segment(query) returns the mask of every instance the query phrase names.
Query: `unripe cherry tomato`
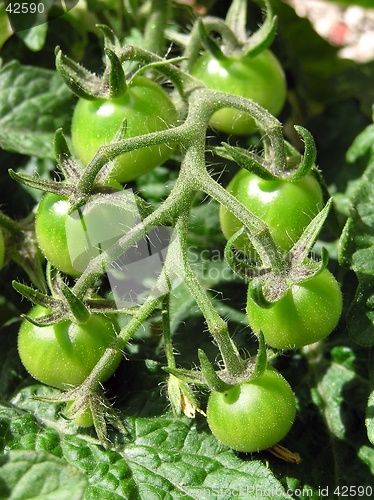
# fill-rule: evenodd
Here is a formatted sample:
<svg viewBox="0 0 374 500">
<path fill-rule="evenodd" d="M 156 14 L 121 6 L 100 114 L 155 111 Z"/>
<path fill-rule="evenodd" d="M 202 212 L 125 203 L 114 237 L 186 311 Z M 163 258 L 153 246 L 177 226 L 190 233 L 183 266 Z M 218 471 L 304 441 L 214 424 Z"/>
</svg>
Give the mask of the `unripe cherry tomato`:
<svg viewBox="0 0 374 500">
<path fill-rule="evenodd" d="M 274 115 L 278 115 L 284 106 L 287 92 L 285 74 L 278 60 L 271 51 L 266 50 L 252 57 L 248 56 L 219 60 L 209 53 L 203 54 L 192 68 L 192 75 L 202 81 L 209 88 L 241 96 L 254 101 Z M 228 134 L 245 135 L 255 132 L 258 128 L 253 118 L 248 113 L 229 108 L 224 108 L 214 113 L 210 122 L 210 126 Z"/>
<path fill-rule="evenodd" d="M 224 444 L 235 450 L 245 452 L 253 452 L 262 450 L 273 446 L 286 436 L 290 429 L 295 418 L 296 406 L 295 397 L 287 381 L 275 369 L 268 367 L 261 376 L 245 383 L 239 384 L 224 392 L 212 392 L 209 397 L 207 408 L 207 419 L 209 427 L 216 438 Z"/>
<path fill-rule="evenodd" d="M 156 83 L 143 77 L 136 77 L 129 85 L 127 90 L 121 97 L 109 99 L 100 99 L 92 100 L 79 99 L 75 108 L 72 120 L 71 132 L 73 145 L 75 152 L 81 161 L 86 165 L 90 162 L 101 146 L 109 144 L 112 140 L 126 117 L 127 122 L 126 137 L 133 137 L 170 128 L 177 124 L 177 112 L 171 100 L 163 89 Z M 111 172 L 111 177 L 121 183 L 131 181 L 166 161 L 172 153 L 172 148 L 170 144 L 160 144 L 127 152 L 113 159 L 114 168 Z"/>
<path fill-rule="evenodd" d="M 134 202 L 133 212 L 122 202 L 121 195 L 105 195 L 94 202 L 90 202 L 69 216 L 70 204 L 66 198 L 53 193 L 47 193 L 42 198 L 37 209 L 35 227 L 37 240 L 43 254 L 52 265 L 63 272 L 75 277 L 79 276 L 84 271 L 91 259 L 98 256 L 100 252 L 108 248 L 117 241 L 135 224 L 138 213 Z"/>
<path fill-rule="evenodd" d="M 26 369 L 36 380 L 51 386 L 63 389 L 80 385 L 88 376 L 107 348 L 116 338 L 118 327 L 109 317 L 97 314 L 92 314 L 87 322 L 80 324 L 67 320 L 48 326 L 43 327 L 34 325 L 26 319 L 22 321 L 18 337 L 18 351 L 22 362 Z M 106 368 L 100 381 L 104 382 L 112 375 L 118 366 L 121 359 L 120 352 Z M 38 305 L 32 308 L 27 315 L 32 318 L 37 318 L 52 312 L 48 309 Z"/>
<path fill-rule="evenodd" d="M 280 349 L 295 349 L 321 340 L 331 333 L 337 325 L 342 311 L 342 294 L 338 283 L 334 276 L 325 268 L 321 273 L 305 281 L 291 287 L 286 294 L 269 308 L 263 308 L 256 304 L 248 293 L 247 314 L 250 326 L 255 332 L 262 331 L 266 342 L 269 346 Z"/>
<path fill-rule="evenodd" d="M 247 208 L 255 215 L 259 217 L 267 223 L 274 241 L 283 251 L 288 251 L 299 238 L 306 227 L 322 208 L 323 204 L 323 197 L 321 188 L 317 180 L 312 174 L 308 174 L 300 180 L 292 182 L 285 180 L 265 180 L 246 170 L 242 169 L 231 180 L 226 189 L 232 194 Z M 220 223 L 224 236 L 228 239 L 243 226 L 234 215 L 221 205 L 220 210 Z M 243 234 L 235 241 L 235 247 L 249 256 L 253 248 L 247 235 Z"/>
</svg>

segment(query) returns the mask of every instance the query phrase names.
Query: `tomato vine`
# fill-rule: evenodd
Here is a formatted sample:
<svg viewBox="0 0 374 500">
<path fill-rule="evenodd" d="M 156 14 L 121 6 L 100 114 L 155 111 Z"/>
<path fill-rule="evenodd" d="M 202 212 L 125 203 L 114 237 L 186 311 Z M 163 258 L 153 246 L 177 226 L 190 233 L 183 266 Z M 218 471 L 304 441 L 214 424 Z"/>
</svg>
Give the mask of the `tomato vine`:
<svg viewBox="0 0 374 500">
<path fill-rule="evenodd" d="M 79 99 L 73 115 L 71 151 L 61 129 L 55 135 L 56 161 L 64 180 L 41 179 L 11 170 L 10 175 L 17 181 L 46 192 L 37 209 L 35 232 L 38 245 L 48 261 L 44 288 L 37 289 L 15 282 L 14 287 L 37 306 L 22 322 L 19 344 L 21 359 L 34 377 L 50 385 L 68 389 L 50 400 L 67 403 L 66 416 L 88 425 L 92 421 L 101 440 L 107 439 L 105 417 L 121 429 L 121 424 L 109 408 L 100 386 L 115 369 L 122 352 L 144 322 L 161 306 L 169 400 L 176 413 L 182 410 L 181 400 L 189 402 L 195 412 L 200 405 L 191 387 L 202 386 L 211 390 L 207 411 L 209 424 L 218 439 L 237 450 L 254 451 L 272 446 L 287 434 L 295 415 L 295 397 L 286 381 L 269 366 L 269 361 L 284 349 L 299 347 L 321 339 L 332 331 L 339 319 L 342 303 L 339 285 L 326 269 L 327 255 L 323 251 L 321 261 L 310 260 L 310 253 L 331 208 L 320 171 L 315 167 L 315 145 L 310 133 L 302 127 L 294 127 L 305 147 L 302 155 L 285 140 L 281 123 L 272 113 L 281 112 L 286 92 L 283 72 L 267 50 L 274 36 L 275 24 L 268 1 L 266 20 L 257 33 L 248 37 L 245 30 L 246 0 L 233 0 L 225 22 L 211 17 L 196 22 L 182 57 L 167 59 L 149 49 L 153 46 L 162 53 L 164 30 L 151 28 L 156 19 L 164 26 L 167 22 L 167 2 L 154 2 L 143 46 L 123 45 L 108 27 L 100 26 L 104 38 L 105 68 L 101 76 L 92 73 L 56 49 L 56 66 L 62 78 Z M 242 356 L 229 334 L 228 321 L 220 316 L 188 260 L 188 238 L 191 210 L 198 194 L 210 197 L 220 205 L 223 230 L 228 240 L 225 252 L 228 265 L 248 284 L 248 317 L 259 342 L 257 357 Z M 217 370 L 203 351 L 199 351 L 200 369 L 189 370 L 178 368 L 174 355 L 170 327 L 169 296 L 181 281 L 202 311 L 209 332 L 220 353 L 221 365 Z M 105 276 L 114 279 L 116 268 L 122 271 L 122 260 L 132 251 L 132 259 L 123 265 L 143 262 L 140 248 L 144 241 L 150 246 L 151 234 L 162 227 L 168 235 L 162 265 L 144 299 L 129 304 L 94 296 Z M 276 106 L 241 90 L 243 86 L 231 90 L 204 79 L 204 71 L 194 70 L 191 60 L 202 48 L 206 51 L 203 57 L 219 62 L 227 73 L 236 78 L 235 64 L 243 64 L 259 77 L 261 88 L 273 78 L 257 68 L 255 63 L 264 59 L 279 76 L 273 95 Z M 240 168 L 238 189 L 224 186 L 211 175 L 206 159 L 208 124 L 230 133 L 247 134 L 257 130 L 261 132 L 261 148 L 244 149 L 224 143 L 213 152 L 235 163 Z M 57 341 L 63 329 L 66 348 L 79 342 L 71 332 L 84 333 L 98 330 L 94 341 L 105 340 L 97 348 L 85 337 L 83 344 L 92 357 L 77 367 L 68 356 L 64 362 L 71 378 L 64 372 L 39 374 L 39 358 L 27 359 L 28 347 L 38 349 L 50 335 Z M 179 172 L 168 196 L 154 208 L 137 194 L 129 194 L 128 183 L 166 160 L 178 149 L 180 156 Z M 227 421 L 234 417 L 234 429 L 239 430 L 244 419 L 254 419 L 258 413 L 265 415 L 264 421 L 275 431 L 269 438 L 261 422 L 245 435 L 226 438 Z M 289 320 L 283 329 L 277 324 L 279 308 L 295 299 L 297 291 L 313 290 Z M 277 201 L 269 200 L 270 217 L 263 206 L 259 207 L 245 179 L 256 179 L 268 198 L 274 198 L 281 189 L 287 193 Z M 334 300 L 334 318 L 321 326 L 317 318 L 330 293 Z M 69 226 L 71 242 L 84 241 L 79 265 L 71 258 L 73 245 L 69 245 Z M 174 89 L 170 96 L 148 76 L 169 80 Z M 244 407 L 226 412 L 225 407 L 244 394 Z M 112 314 L 123 319 L 119 331 L 113 326 L 110 336 L 104 333 L 113 325 Z M 241 252 L 243 239 L 256 251 L 251 257 Z M 250 406 L 251 390 L 260 387 L 254 406 Z M 55 344 L 48 352 L 49 360 L 59 357 Z M 274 398 L 261 405 L 266 392 L 269 387 Z M 23 230 L 8 222 L 8 230 L 14 234 Z M 99 229 L 98 235 L 90 230 L 91 218 Z M 211 36 L 212 32 L 221 34 L 221 43 Z M 124 67 L 129 61 L 134 69 L 125 73 Z M 61 273 L 73 276 L 76 280 L 64 280 Z M 278 405 L 274 421 L 271 405 Z M 303 316 L 302 321 L 293 321 L 297 315 Z M 327 294 L 320 289 L 331 287 Z"/>
</svg>

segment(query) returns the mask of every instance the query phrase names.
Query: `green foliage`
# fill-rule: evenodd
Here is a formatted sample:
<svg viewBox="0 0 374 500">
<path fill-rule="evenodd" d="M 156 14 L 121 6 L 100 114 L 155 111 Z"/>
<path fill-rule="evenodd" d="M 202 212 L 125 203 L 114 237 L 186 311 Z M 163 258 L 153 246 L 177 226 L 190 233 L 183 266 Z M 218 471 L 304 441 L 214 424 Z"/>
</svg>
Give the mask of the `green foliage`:
<svg viewBox="0 0 374 500">
<path fill-rule="evenodd" d="M 53 140 L 55 130 L 60 127 L 66 126 L 71 115 L 71 109 L 72 95 L 55 72 L 41 68 L 20 65 L 18 61 L 13 61 L 3 67 L 0 73 L 0 86 L 1 90 L 0 107 L 0 144 L 3 149 L 41 158 L 49 158 L 54 159 Z"/>
<path fill-rule="evenodd" d="M 279 26 L 271 48 L 287 73 L 289 87 L 286 105 L 280 117 L 283 131 L 273 118 L 254 105 L 249 110 L 258 114 L 265 132 L 237 138 L 208 129 L 207 138 L 191 145 L 208 104 L 198 96 L 189 104 L 196 116 L 186 118 L 189 95 L 199 96 L 194 80 L 177 72 L 186 62 L 164 63 L 167 58 L 182 56 L 188 30 L 196 16 L 192 8 L 172 1 L 165 39 L 162 30 L 152 32 L 150 19 L 161 19 L 159 8 L 167 2 L 134 0 L 88 0 L 60 17 L 21 33 L 11 35 L 1 5 L 0 10 L 0 155 L 1 229 L 4 239 L 4 262 L 0 283 L 0 498 L 87 499 L 123 499 L 288 498 L 315 499 L 344 497 L 344 486 L 357 488 L 361 498 L 370 498 L 374 465 L 374 277 L 374 127 L 372 120 L 374 61 L 363 64 L 337 58 L 337 50 L 316 34 L 308 20 L 298 18 L 292 8 L 280 0 L 270 1 Z M 177 280 L 167 302 L 161 298 L 116 312 L 108 280 L 99 273 L 85 271 L 78 280 L 46 267 L 41 280 L 31 278 L 28 249 L 35 248 L 33 213 L 41 196 L 37 183 L 63 192 L 75 210 L 91 199 L 107 196 L 119 186 L 100 185 L 100 169 L 122 149 L 161 145 L 163 140 L 136 144 L 122 135 L 82 171 L 68 149 L 75 98 L 55 70 L 55 47 L 96 74 L 104 73 L 103 84 L 107 86 L 102 38 L 96 24 L 107 24 L 117 36 L 106 35 L 105 46 L 117 54 L 128 78 L 135 69 L 149 65 L 142 73 L 165 87 L 179 111 L 179 123 L 188 125 L 171 131 L 174 146 L 170 160 L 125 186 L 139 195 L 144 220 L 174 228 L 171 262 L 182 262 L 183 279 Z M 272 169 L 271 177 L 287 165 L 291 179 L 302 160 L 297 150 L 303 151 L 293 125 L 302 125 L 314 135 L 325 200 L 332 194 L 333 205 L 312 252 L 325 260 L 324 246 L 330 250 L 329 267 L 339 282 L 343 293 L 343 312 L 336 330 L 323 341 L 284 354 L 268 347 L 259 350 L 289 383 L 296 397 L 296 422 L 281 444 L 285 447 L 248 454 L 236 452 L 220 443 L 210 432 L 204 413 L 209 395 L 198 353 L 213 361 L 222 385 L 239 379 L 247 381 L 256 369 L 257 337 L 250 329 L 245 309 L 248 284 L 255 270 L 270 280 L 255 288 L 266 304 L 267 293 L 280 284 L 279 296 L 287 292 L 287 287 L 318 271 L 303 267 L 309 241 L 318 233 L 321 223 L 311 223 L 307 237 L 299 239 L 285 265 L 284 255 L 276 252 L 263 221 L 239 210 L 223 189 L 238 171 L 240 157 L 262 172 Z M 94 377 L 65 393 L 34 381 L 22 365 L 17 350 L 17 336 L 22 317 L 32 306 L 16 292 L 16 288 L 35 300 L 48 301 L 55 313 L 46 320 L 71 319 L 69 292 L 91 312 L 109 315 L 115 312 L 124 336 L 117 341 L 124 358 L 112 378 L 105 383 L 105 395 L 98 392 Z M 229 248 L 219 226 L 219 207 L 222 200 L 237 212 L 263 262 L 249 262 Z M 205 45 L 218 44 L 217 32 L 239 47 L 245 32 L 236 18 L 240 37 L 236 42 L 221 24 L 227 12 L 223 1 L 200 1 L 211 17 L 205 29 Z M 67 416 L 66 403 L 77 412 L 97 407 L 96 429 L 79 427 Z M 188 175 L 181 184 L 179 169 L 197 168 L 203 156 L 210 177 Z M 248 25 L 255 29 L 261 19 L 260 2 L 248 2 Z M 31 176 L 34 187 L 23 185 L 8 176 L 9 168 L 25 179 Z M 151 39 L 159 49 L 158 57 L 146 51 Z M 173 206 L 171 212 L 161 212 L 165 199 Z M 138 47 L 133 52 L 120 48 L 132 43 Z M 57 128 L 66 134 L 66 145 L 61 134 L 54 138 Z M 190 52 L 203 50 L 200 41 Z M 205 189 L 189 190 L 194 182 Z M 187 218 L 176 217 L 186 207 Z"/>
</svg>

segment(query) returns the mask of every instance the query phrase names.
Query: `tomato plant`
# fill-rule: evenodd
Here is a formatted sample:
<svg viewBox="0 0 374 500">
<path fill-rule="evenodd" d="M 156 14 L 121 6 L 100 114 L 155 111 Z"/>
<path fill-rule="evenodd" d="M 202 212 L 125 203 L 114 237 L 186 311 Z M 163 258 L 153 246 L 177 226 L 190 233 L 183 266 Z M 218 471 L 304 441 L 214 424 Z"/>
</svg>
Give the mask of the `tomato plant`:
<svg viewBox="0 0 374 500">
<path fill-rule="evenodd" d="M 132 207 L 134 211 L 129 210 L 122 202 L 121 195 L 105 196 L 100 197 L 94 202 L 88 204 L 69 215 L 70 203 L 65 197 L 51 193 L 46 193 L 40 202 L 37 209 L 35 227 L 38 243 L 44 255 L 54 267 L 70 275 L 78 276 L 82 273 L 91 259 L 116 242 L 134 223 L 136 215 L 136 206 Z"/>
<path fill-rule="evenodd" d="M 312 174 L 308 174 L 300 180 L 292 182 L 285 180 L 265 180 L 242 168 L 233 178 L 226 189 L 232 194 L 247 208 L 253 213 L 264 220 L 269 226 L 271 234 L 276 244 L 284 250 L 289 250 L 301 235 L 305 228 L 322 207 L 323 199 L 321 188 L 317 180 Z M 225 208 L 220 207 L 220 217 L 221 229 L 228 240 L 242 225 L 235 216 Z M 248 236 L 243 234 L 236 241 L 235 246 L 245 253 L 249 253 L 252 248 Z"/>
<path fill-rule="evenodd" d="M 373 227 L 374 172 L 372 144 L 373 65 L 340 59 L 348 52 L 316 35 L 309 21 L 298 16 L 290 2 L 247 0 L 151 0 L 111 1 L 79 2 L 79 12 L 69 11 L 55 19 L 56 4 L 45 9 L 43 29 L 28 34 L 9 29 L 0 40 L 0 107 L 1 205 L 0 222 L 6 246 L 0 293 L 1 436 L 5 455 L 0 465 L 0 492 L 25 498 L 42 491 L 57 498 L 68 487 L 73 497 L 102 498 L 138 496 L 147 498 L 167 491 L 172 498 L 221 495 L 240 497 L 246 492 L 275 492 L 276 498 L 342 496 L 342 485 L 363 485 L 357 492 L 370 498 L 374 457 L 374 397 L 372 372 L 373 320 Z M 59 323 L 42 328 L 22 319 L 29 303 L 49 305 Z M 326 245 L 340 286 L 326 270 L 311 278 L 322 264 L 311 259 Z M 256 230 L 255 256 L 249 231 L 233 242 L 241 252 L 223 248 L 226 240 L 241 226 Z M 75 471 L 67 485 L 52 479 L 62 468 Z M 106 381 L 118 362 L 116 346 L 125 352 L 121 369 Z M 42 461 L 44 466 L 35 483 L 27 471 Z M 49 389 L 22 369 L 21 359 L 35 377 L 58 387 Z M 241 168 L 252 164 L 260 170 L 267 181 Z M 240 171 L 226 190 L 226 173 Z M 82 427 L 95 426 L 86 431 L 66 424 L 66 417 Z M 295 415 L 295 399 L 298 423 L 286 437 Z M 265 10 L 265 20 L 259 31 L 253 32 Z M 265 368 L 269 360 L 281 373 Z M 121 197 L 130 192 L 135 205 Z M 317 342 L 334 328 L 331 338 Z M 0 7 L 0 25 L 7 17 Z M 309 174 L 300 178 L 317 159 Z"/>
<path fill-rule="evenodd" d="M 172 102 L 164 90 L 156 83 L 143 77 L 137 77 L 130 82 L 126 92 L 118 98 L 106 99 L 86 100 L 82 98 L 78 100 L 73 114 L 71 130 L 73 146 L 77 155 L 84 164 L 88 164 L 101 146 L 109 144 L 121 126 L 124 119 L 126 119 L 126 137 L 132 137 L 162 130 L 174 126 L 177 122 L 177 112 Z M 173 147 L 169 144 L 163 144 L 139 149 L 122 154 L 114 160 L 114 167 L 111 173 L 111 177 L 121 183 L 133 180 L 157 166 L 161 164 L 170 157 Z"/>
<path fill-rule="evenodd" d="M 317 342 L 331 333 L 337 325 L 342 311 L 342 295 L 339 285 L 334 277 L 328 270 L 324 270 L 315 276 L 294 286 L 280 299 L 268 308 L 263 308 L 256 304 L 248 293 L 247 312 L 250 325 L 255 332 L 262 331 L 268 345 L 279 349 L 294 349 Z"/>
<path fill-rule="evenodd" d="M 201 56 L 193 67 L 192 74 L 206 84 L 208 88 L 228 92 L 253 100 L 275 115 L 279 114 L 283 107 L 286 99 L 286 80 L 282 67 L 277 59 L 271 51 L 265 50 L 253 57 L 247 56 L 241 56 L 237 58 L 227 58 L 220 60 L 208 53 Z M 210 126 L 228 134 L 245 135 L 252 133 L 257 130 L 256 122 L 246 113 L 229 108 L 224 108 L 214 113 L 210 121 Z"/>
<path fill-rule="evenodd" d="M 245 383 L 239 384 L 224 392 L 212 392 L 209 397 L 207 408 L 207 416 L 208 424 L 213 434 L 224 444 L 238 451 L 251 452 L 262 450 L 273 446 L 286 436 L 290 429 L 295 417 L 296 408 L 295 397 L 287 381 L 274 368 L 267 368 L 263 374 L 256 378 Z"/>
<path fill-rule="evenodd" d="M 48 326 L 42 327 L 33 324 L 26 319 L 22 321 L 18 337 L 18 350 L 22 363 L 30 374 L 36 379 L 45 384 L 55 387 L 64 389 L 81 384 L 90 373 L 107 348 L 114 340 L 117 334 L 117 327 L 113 320 L 102 315 L 92 314 L 86 322 L 80 324 L 67 320 Z M 101 378 L 102 382 L 108 379 L 118 367 L 121 357 L 120 352 L 105 369 Z M 46 308 L 36 305 L 29 311 L 28 316 L 34 319 L 52 312 Z"/>
</svg>

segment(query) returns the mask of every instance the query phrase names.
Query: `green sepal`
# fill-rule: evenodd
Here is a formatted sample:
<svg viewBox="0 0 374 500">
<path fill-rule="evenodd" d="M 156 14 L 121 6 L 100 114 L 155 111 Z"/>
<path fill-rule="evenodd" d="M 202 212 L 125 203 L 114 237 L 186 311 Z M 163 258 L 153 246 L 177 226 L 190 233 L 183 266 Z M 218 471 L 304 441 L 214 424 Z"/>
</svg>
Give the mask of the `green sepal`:
<svg viewBox="0 0 374 500">
<path fill-rule="evenodd" d="M 337 239 L 339 239 L 341 235 L 342 231 L 342 226 L 335 208 L 334 205 L 332 205 L 328 220 L 329 230 L 332 235 Z M 328 186 L 321 172 L 316 168 L 312 168 L 311 173 L 315 178 L 318 182 L 321 188 L 324 202 L 325 204 L 330 198 L 330 194 Z"/>
<path fill-rule="evenodd" d="M 116 132 L 115 135 L 110 143 L 112 144 L 113 143 L 118 142 L 124 139 L 125 139 L 127 130 L 127 118 L 124 118 L 119 128 Z"/>
<path fill-rule="evenodd" d="M 268 363 L 266 345 L 264 336 L 262 331 L 260 329 L 257 334 L 259 345 L 256 358 L 256 363 L 252 374 L 250 380 L 260 377 L 265 371 Z"/>
<path fill-rule="evenodd" d="M 295 159 L 302 157 L 301 158 L 298 165 L 291 172 L 286 178 L 290 182 L 299 180 L 306 176 L 311 170 L 315 163 L 316 159 L 316 148 L 315 143 L 313 137 L 308 130 L 301 126 L 295 125 L 294 128 L 298 133 L 305 144 L 304 149 L 304 153 L 302 156 L 290 145 L 286 143 L 286 147 L 291 154 Z"/>
<path fill-rule="evenodd" d="M 104 39 L 104 47 L 113 50 L 111 51 L 116 51 L 122 49 L 121 44 L 118 38 L 115 34 L 107 25 L 101 24 L 96 24 L 96 26 L 100 31 Z"/>
<path fill-rule="evenodd" d="M 236 36 L 239 42 L 244 43 L 248 40 L 246 27 L 247 13 L 247 0 L 233 0 L 226 14 L 225 21 L 228 26 Z"/>
<path fill-rule="evenodd" d="M 227 383 L 222 380 L 217 374 L 204 351 L 201 349 L 198 350 L 198 355 L 201 367 L 201 371 L 204 377 L 206 383 L 211 391 L 220 392 L 224 392 L 232 388 L 234 386 Z"/>
<path fill-rule="evenodd" d="M 6 229 L 6 233 L 4 235 L 6 252 L 5 257 L 7 263 L 10 260 L 14 261 L 17 265 L 23 269 L 33 283 L 41 290 L 46 291 L 47 289 L 43 266 L 44 262 L 44 258 L 37 243 L 35 235 L 35 215 L 32 211 L 24 220 L 16 221 L 0 212 L 0 227 Z"/>
<path fill-rule="evenodd" d="M 102 298 L 90 297 L 86 297 L 84 302 L 89 309 L 91 313 L 108 314 L 116 314 L 119 312 L 118 307 L 115 301 L 110 299 Z M 135 315 L 138 306 L 134 306 L 136 307 L 125 309 L 126 310 L 121 309 L 120 312 L 124 314 Z"/>
<path fill-rule="evenodd" d="M 147 63 L 136 69 L 128 80 L 128 85 L 139 75 L 151 69 L 156 69 L 166 67 L 173 67 L 174 71 L 176 69 L 174 65 L 186 60 L 186 58 L 178 56 L 178 57 L 167 59 L 158 60 L 151 62 Z M 189 78 L 194 81 L 195 79 L 190 75 L 185 75 Z M 176 86 L 178 82 L 174 82 Z M 161 72 L 162 74 L 162 69 Z"/>
<path fill-rule="evenodd" d="M 25 319 L 34 325 L 40 327 L 44 327 L 53 325 L 62 321 L 69 320 L 68 314 L 64 311 L 55 311 L 51 313 L 41 317 L 36 318 L 32 318 L 26 314 L 20 315 Z"/>
<path fill-rule="evenodd" d="M 108 399 L 103 395 L 99 389 L 96 391 L 88 390 L 82 385 L 70 391 L 65 392 L 60 395 L 49 397 L 38 397 L 37 399 L 44 401 L 65 402 L 69 403 L 64 410 L 64 416 L 70 420 L 78 419 L 85 411 L 90 410 L 92 417 L 92 422 L 99 440 L 103 446 L 107 446 L 111 443 L 108 442 L 107 421 L 125 435 L 127 434 L 127 430 L 116 413 Z"/>
<path fill-rule="evenodd" d="M 249 37 L 243 46 L 242 52 L 244 56 L 248 56 L 252 57 L 260 53 L 269 47 L 275 38 L 277 26 L 277 17 L 273 15 L 270 2 L 269 0 L 265 0 L 265 19 L 263 23 L 259 29 L 253 34 Z M 246 3 L 246 0 L 234 0 L 234 2 L 241 3 L 239 2 Z"/>
<path fill-rule="evenodd" d="M 222 147 L 217 147 L 213 150 L 220 156 L 227 159 L 232 160 L 236 163 L 242 168 L 251 172 L 252 173 L 265 180 L 273 180 L 278 178 L 270 172 L 262 162 L 262 158 L 258 155 L 247 150 L 239 147 L 232 146 L 222 141 Z"/>
<path fill-rule="evenodd" d="M 260 274 L 263 274 L 269 271 L 269 268 L 260 268 L 257 262 L 250 263 L 245 256 L 239 257 L 240 253 L 235 249 L 235 242 L 244 232 L 244 227 L 242 227 L 232 235 L 226 243 L 224 252 L 225 258 L 227 263 L 234 273 L 238 274 L 243 280 L 247 282 Z"/>
<path fill-rule="evenodd" d="M 349 217 L 346 222 L 343 228 L 338 244 L 338 259 L 339 265 L 348 269 L 352 266 L 352 256 L 356 250 L 355 240 L 354 233 L 355 227 L 355 223 L 351 216 Z"/>
<path fill-rule="evenodd" d="M 327 266 L 329 259 L 329 254 L 326 248 L 322 248 L 321 257 L 320 261 L 316 261 L 312 259 L 306 259 L 301 269 L 302 270 L 298 275 L 296 274 L 293 282 L 290 282 L 290 287 L 295 284 L 300 284 L 306 282 L 311 279 L 320 274 Z"/>
<path fill-rule="evenodd" d="M 57 163 L 66 180 L 69 181 L 74 181 L 80 177 L 82 170 L 78 164 L 74 159 L 71 153 L 62 130 L 64 129 L 60 128 L 55 132 L 54 141 L 54 147 L 56 158 Z"/>
<path fill-rule="evenodd" d="M 332 197 L 327 202 L 323 209 L 315 216 L 306 228 L 303 233 L 299 239 L 291 249 L 288 253 L 287 258 L 294 263 L 302 264 L 307 257 L 309 252 L 313 246 L 318 237 L 318 236 L 327 217 L 332 204 Z"/>
<path fill-rule="evenodd" d="M 59 48 L 56 49 L 56 68 L 72 92 L 79 97 L 88 100 L 115 98 L 119 97 L 125 93 L 127 89 L 126 76 L 121 62 L 115 51 L 121 49 L 118 39 L 110 29 L 103 25 L 99 25 L 100 29 L 104 37 L 106 60 L 107 58 L 106 67 L 103 77 L 99 77 L 63 54 Z"/>
<path fill-rule="evenodd" d="M 199 17 L 198 21 L 198 30 L 201 43 L 206 50 L 215 58 L 220 61 L 228 60 L 228 58 L 223 52 L 219 46 L 207 33 L 205 29 L 203 21 Z"/>
<path fill-rule="evenodd" d="M 319 274 L 325 269 L 326 269 L 329 261 L 329 254 L 328 250 L 324 247 L 322 247 L 321 252 L 321 257 L 319 262 L 319 266 L 313 275 L 313 276 L 317 276 Z"/>
<path fill-rule="evenodd" d="M 51 180 L 47 180 L 41 179 L 35 176 L 30 176 L 26 174 L 18 173 L 11 169 L 9 169 L 8 172 L 11 178 L 27 186 L 40 190 L 57 194 L 62 196 L 69 197 L 74 191 L 74 187 L 69 184 Z"/>
<path fill-rule="evenodd" d="M 86 323 L 89 319 L 91 315 L 89 311 L 82 300 L 79 299 L 71 290 L 68 286 L 62 279 L 58 272 L 56 279 L 56 284 L 59 289 L 66 300 L 69 310 L 75 319 L 76 323 L 81 324 Z"/>
<path fill-rule="evenodd" d="M 17 280 L 13 280 L 12 283 L 13 288 L 24 297 L 34 304 L 37 304 L 52 310 L 56 309 L 60 305 L 58 300 L 39 291 L 31 287 L 16 281 Z"/>
<path fill-rule="evenodd" d="M 187 383 L 183 381 L 179 381 L 179 384 L 181 393 L 181 397 L 185 400 L 187 400 L 189 404 L 193 409 L 193 413 L 195 413 L 195 409 L 199 408 L 199 403 L 192 390 Z M 184 414 L 190 418 L 194 418 L 194 415 L 188 414 L 185 405 L 184 406 L 182 402 L 182 410 Z"/>
<path fill-rule="evenodd" d="M 94 100 L 101 97 L 105 97 L 105 92 L 103 95 L 103 90 L 102 79 L 98 77 L 93 73 L 89 71 L 81 65 L 64 55 L 58 46 L 56 50 L 56 69 L 66 84 L 76 96 L 88 100 Z"/>
<path fill-rule="evenodd" d="M 17 237 L 21 234 L 23 229 L 21 224 L 13 219 L 2 212 L 0 210 L 0 228 L 5 229 L 11 234 Z"/>
<path fill-rule="evenodd" d="M 318 262 L 307 257 L 316 240 L 329 211 L 333 199 L 330 199 L 321 212 L 320 211 L 307 227 L 298 241 L 288 253 L 284 257 L 285 268 L 280 274 L 272 270 L 256 279 L 259 283 L 254 282 L 250 285 L 249 292 L 254 301 L 261 307 L 270 307 L 272 303 L 278 301 L 294 285 L 304 282 L 320 273 L 326 267 L 328 260 L 328 252 L 324 248 L 322 252 L 322 259 Z"/>
<path fill-rule="evenodd" d="M 248 292 L 251 298 L 259 307 L 267 309 L 271 308 L 275 302 L 271 302 L 266 299 L 263 292 L 263 283 L 260 279 L 256 278 L 249 284 L 248 291 Z"/>
<path fill-rule="evenodd" d="M 103 78 L 103 86 L 107 88 L 107 93 L 106 97 L 113 98 L 117 98 L 123 95 L 127 90 L 127 86 L 125 74 L 123 67 L 121 62 L 115 53 L 110 48 L 105 48 L 104 50 L 107 57 L 107 63 Z"/>
</svg>

